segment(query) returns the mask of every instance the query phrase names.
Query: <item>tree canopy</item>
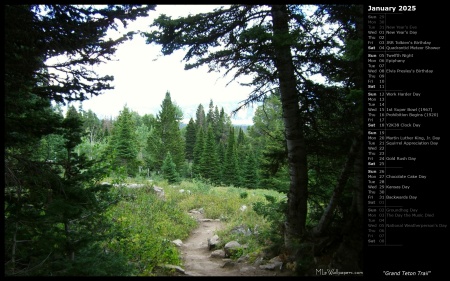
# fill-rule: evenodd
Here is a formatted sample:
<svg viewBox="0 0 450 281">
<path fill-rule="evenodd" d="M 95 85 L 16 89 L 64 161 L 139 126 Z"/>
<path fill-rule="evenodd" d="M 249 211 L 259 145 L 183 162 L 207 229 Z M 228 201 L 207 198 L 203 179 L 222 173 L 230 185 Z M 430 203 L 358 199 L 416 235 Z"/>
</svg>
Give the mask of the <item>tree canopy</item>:
<svg viewBox="0 0 450 281">
<path fill-rule="evenodd" d="M 83 140 L 84 134 L 82 118 L 75 108 L 69 107 L 65 118 L 52 105 L 84 100 L 114 88 L 109 84 L 114 78 L 110 76 L 99 77 L 90 66 L 110 60 L 118 45 L 130 37 L 125 35 L 115 40 L 106 39 L 106 33 L 110 29 L 147 15 L 155 6 L 119 5 L 91 6 L 90 5 L 5 5 L 5 208 L 5 275 L 61 275 L 82 274 L 89 269 L 82 265 L 94 252 L 99 253 L 98 244 L 104 237 L 106 225 L 103 219 L 105 209 L 114 202 L 106 187 L 97 184 L 108 172 L 100 160 L 92 161 L 75 151 L 75 147 Z M 111 258 L 104 256 L 105 263 L 98 263 L 97 272 L 111 265 Z M 118 266 L 110 274 L 127 270 L 122 266 Z"/>
<path fill-rule="evenodd" d="M 278 250 L 305 261 L 311 258 L 310 244 L 320 252 L 326 243 L 315 243 L 325 238 L 338 242 L 331 264 L 340 264 L 350 271 L 358 271 L 362 268 L 360 256 L 362 249 L 362 98 L 362 7 L 357 5 L 238 5 L 218 8 L 213 11 L 174 19 L 166 15 L 159 16 L 148 31 L 140 33 L 148 38 L 146 42 L 160 45 L 163 54 L 169 55 L 178 50 L 185 51 L 186 70 L 206 65 L 211 72 L 225 70 L 225 76 L 249 88 L 249 95 L 234 112 L 258 102 L 253 124 L 247 131 L 232 124 L 230 117 L 211 98 L 207 108 L 200 104 L 186 127 L 180 130 L 183 112 L 167 91 L 158 114 L 141 116 L 125 106 L 117 118 L 99 120 L 94 112 L 77 111 L 70 102 L 82 101 L 112 89 L 113 76 L 98 76 L 91 67 L 110 60 L 118 45 L 133 37 L 133 31 L 114 40 L 106 38 L 107 31 L 146 15 L 155 5 L 5 5 L 5 49 L 5 254 L 7 275 L 56 275 L 87 274 L 86 264 L 94 255 L 105 261 L 95 271 L 126 274 L 127 266 L 118 253 L 106 254 L 99 247 L 110 233 L 105 211 L 120 200 L 108 184 L 99 184 L 105 176 L 124 171 L 123 176 L 134 176 L 145 167 L 173 184 L 188 176 L 214 183 L 250 188 L 271 188 L 287 193 L 287 200 L 279 230 L 283 235 L 283 245 Z M 251 82 L 239 82 L 243 75 L 251 77 Z M 61 105 L 69 105 L 66 114 L 62 114 Z M 359 257 L 345 260 L 346 256 Z"/>
<path fill-rule="evenodd" d="M 161 45 L 161 52 L 167 56 L 177 50 L 185 50 L 185 69 L 190 69 L 205 65 L 212 71 L 225 70 L 225 76 L 231 74 L 231 81 L 236 80 L 243 75 L 251 75 L 254 79 L 249 83 L 240 83 L 253 88 L 241 107 L 256 101 L 262 101 L 274 91 L 280 92 L 283 125 L 290 179 L 285 227 L 285 246 L 291 250 L 308 234 L 306 227 L 307 221 L 310 166 L 310 149 L 317 150 L 312 136 L 321 135 L 321 141 L 332 141 L 333 135 L 326 132 L 337 126 L 327 123 L 326 116 L 332 116 L 341 119 L 352 116 L 349 124 L 343 126 L 347 132 L 340 135 L 339 141 L 349 149 L 353 138 L 357 139 L 362 127 L 360 106 L 362 102 L 362 7 L 358 5 L 232 5 L 216 9 L 209 13 L 204 13 L 173 19 L 166 15 L 162 15 L 153 22 L 154 30 L 146 33 L 148 43 Z M 312 81 L 313 75 L 320 75 L 325 79 L 325 83 Z M 361 195 L 357 191 L 354 200 L 361 201 Z M 358 181 L 356 190 L 360 190 L 362 183 Z M 332 104 L 338 104 L 337 110 L 332 108 Z"/>
</svg>

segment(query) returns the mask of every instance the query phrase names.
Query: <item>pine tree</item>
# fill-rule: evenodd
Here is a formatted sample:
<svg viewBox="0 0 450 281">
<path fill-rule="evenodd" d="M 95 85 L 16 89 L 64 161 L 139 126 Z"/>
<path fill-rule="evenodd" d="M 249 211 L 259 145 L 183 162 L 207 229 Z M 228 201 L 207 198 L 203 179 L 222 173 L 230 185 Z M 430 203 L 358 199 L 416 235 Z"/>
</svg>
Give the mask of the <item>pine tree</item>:
<svg viewBox="0 0 450 281">
<path fill-rule="evenodd" d="M 132 176 L 138 172 L 138 163 L 137 159 L 138 153 L 138 141 L 136 131 L 136 125 L 129 108 L 125 105 L 123 109 L 120 113 L 116 121 L 114 122 L 111 139 L 108 147 L 110 147 L 106 153 L 111 153 L 112 162 L 115 167 L 122 167 L 125 171 L 127 175 Z"/>
<path fill-rule="evenodd" d="M 163 174 L 163 177 L 168 180 L 169 183 L 175 183 L 179 181 L 179 175 L 177 171 L 176 164 L 173 162 L 170 151 L 168 151 L 165 158 L 161 169 Z"/>
<path fill-rule="evenodd" d="M 146 125 L 149 130 L 150 130 L 155 127 L 156 122 L 156 118 L 152 115 L 154 114 L 144 114 L 141 118 L 144 125 Z"/>
<path fill-rule="evenodd" d="M 194 176 L 200 176 L 201 174 L 201 162 L 204 149 L 205 145 L 205 139 L 203 129 L 204 128 L 200 127 L 197 132 L 196 141 L 193 153 L 193 165 L 192 170 L 194 174 Z"/>
<path fill-rule="evenodd" d="M 228 143 L 226 149 L 225 159 L 223 167 L 223 173 L 222 178 L 224 183 L 228 185 L 239 185 L 239 174 L 238 161 L 236 153 L 236 142 L 234 134 L 234 127 L 231 126 L 229 129 Z"/>
<path fill-rule="evenodd" d="M 239 127 L 239 129 L 237 141 L 237 147 L 240 147 L 244 145 L 245 143 L 245 135 L 241 127 Z"/>
<path fill-rule="evenodd" d="M 252 149 L 247 149 L 249 150 L 246 156 L 245 163 L 244 161 L 243 178 L 243 186 L 247 188 L 254 188 L 252 189 L 258 188 L 259 181 L 258 170 L 258 164 L 256 160 L 255 154 Z"/>
<path fill-rule="evenodd" d="M 74 108 L 69 108 L 65 117 L 51 107 L 52 102 L 61 105 L 74 101 L 84 101 L 87 97 L 100 95 L 111 88 L 112 76 L 102 76 L 92 71 L 92 65 L 100 64 L 112 58 L 118 45 L 128 39 L 127 35 L 114 40 L 105 40 L 109 29 L 147 15 L 155 6 L 115 5 L 94 6 L 82 5 L 34 5 L 5 5 L 5 70 L 5 204 L 4 209 L 5 275 L 53 275 L 84 275 L 105 272 L 112 275 L 128 273 L 125 267 L 118 264 L 114 267 L 102 261 L 117 256 L 115 252 L 105 255 L 98 247 L 108 227 L 103 213 L 113 203 L 108 188 L 97 184 L 107 174 L 101 162 L 89 161 L 83 153 L 78 154 L 77 149 L 84 131 L 80 117 Z M 97 266 L 87 269 L 80 260 L 88 259 Z M 65 57 L 61 60 L 53 60 L 61 56 Z M 47 156 L 43 151 L 50 152 Z"/>
<path fill-rule="evenodd" d="M 343 119 L 359 112 L 362 94 L 361 87 L 363 80 L 360 73 L 362 68 L 361 58 L 363 29 L 363 5 L 318 5 L 312 17 L 307 16 L 302 5 L 274 4 L 276 5 L 232 5 L 209 12 L 172 19 L 163 15 L 156 19 L 153 26 L 157 29 L 147 34 L 147 42 L 162 45 L 163 54 L 168 55 L 177 50 L 185 50 L 186 70 L 208 65 L 210 72 L 225 68 L 227 74 L 233 73 L 231 82 L 243 75 L 253 74 L 253 80 L 246 85 L 254 86 L 253 90 L 240 108 L 264 99 L 267 93 L 277 85 L 280 93 L 290 183 L 287 201 L 284 242 L 287 249 L 294 250 L 306 231 L 306 223 L 308 211 L 309 181 L 308 147 L 316 144 L 307 139 L 315 129 L 315 116 L 327 100 L 332 97 L 331 105 L 342 100 L 351 100 L 355 101 L 344 106 L 346 114 Z M 351 143 L 347 138 L 356 134 L 361 128 L 361 113 L 349 127 L 350 134 L 341 140 L 349 147 Z M 322 73 L 330 83 L 313 82 L 309 77 Z M 355 195 L 360 201 L 362 184 L 360 184 Z M 331 32 L 323 32 L 325 23 Z M 345 48 L 355 49 L 349 53 L 345 54 Z M 359 252 L 356 256 L 362 256 Z"/>
<path fill-rule="evenodd" d="M 224 142 L 226 141 L 227 131 L 226 133 L 226 128 L 228 128 L 229 124 L 227 124 L 227 119 L 224 110 L 223 106 L 220 111 L 217 125 L 215 133 L 216 133 L 216 141 L 219 142 Z"/>
<path fill-rule="evenodd" d="M 191 117 L 188 124 L 186 127 L 186 131 L 185 142 L 186 143 L 185 150 L 185 154 L 186 158 L 190 163 L 193 159 L 194 150 L 196 139 L 196 130 L 194 121 Z"/>
<path fill-rule="evenodd" d="M 217 146 L 218 167 L 218 182 L 219 184 L 224 182 L 224 171 L 225 153 L 226 153 L 224 144 L 221 142 L 219 142 Z"/>
<path fill-rule="evenodd" d="M 204 108 L 202 104 L 199 104 L 199 105 L 196 111 L 196 118 L 195 123 L 197 132 L 201 127 L 206 133 L 207 128 L 206 123 L 206 118 Z"/>
<path fill-rule="evenodd" d="M 215 120 L 214 109 L 214 104 L 212 99 L 211 98 L 209 105 L 208 111 L 206 115 L 206 123 L 207 129 L 210 124 L 213 128 L 215 123 L 214 118 Z"/>
<path fill-rule="evenodd" d="M 161 167 L 168 151 L 172 153 L 171 154 L 173 161 L 176 165 L 178 172 L 181 172 L 185 162 L 185 145 L 179 127 L 179 123 L 182 117 L 180 110 L 172 101 L 169 91 L 168 93 L 167 91 L 165 97 L 162 103 L 160 111 L 156 118 L 155 132 L 160 139 L 154 144 L 158 150 L 153 150 L 156 156 L 158 162 L 156 166 Z"/>
<path fill-rule="evenodd" d="M 219 180 L 219 166 L 215 141 L 213 130 L 211 124 L 208 128 L 207 136 L 206 138 L 202 155 L 200 162 L 200 174 L 205 178 L 210 179 L 213 183 L 217 183 Z"/>
</svg>

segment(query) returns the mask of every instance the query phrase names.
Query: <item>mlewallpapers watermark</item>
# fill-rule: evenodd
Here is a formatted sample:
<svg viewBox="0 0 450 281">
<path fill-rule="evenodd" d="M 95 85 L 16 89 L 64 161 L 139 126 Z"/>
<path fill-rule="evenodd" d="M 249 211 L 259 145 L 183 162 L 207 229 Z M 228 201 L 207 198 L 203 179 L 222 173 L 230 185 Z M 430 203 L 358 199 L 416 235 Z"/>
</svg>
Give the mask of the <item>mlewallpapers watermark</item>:
<svg viewBox="0 0 450 281">
<path fill-rule="evenodd" d="M 344 275 L 351 276 L 363 276 L 363 272 L 345 271 L 340 271 L 337 269 L 316 269 L 316 275 L 323 276 L 346 276 Z"/>
</svg>

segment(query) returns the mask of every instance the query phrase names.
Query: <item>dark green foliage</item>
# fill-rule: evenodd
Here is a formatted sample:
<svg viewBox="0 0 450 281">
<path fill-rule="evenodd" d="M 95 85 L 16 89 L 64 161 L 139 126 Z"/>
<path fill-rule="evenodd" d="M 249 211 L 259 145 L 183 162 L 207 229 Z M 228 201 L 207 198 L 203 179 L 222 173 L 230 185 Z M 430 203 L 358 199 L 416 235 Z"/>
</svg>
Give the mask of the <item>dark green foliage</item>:
<svg viewBox="0 0 450 281">
<path fill-rule="evenodd" d="M 172 159 L 170 151 L 167 154 L 165 159 L 161 168 L 163 175 L 164 178 L 168 180 L 169 183 L 174 183 L 179 182 L 180 178 L 175 164 Z"/>
<path fill-rule="evenodd" d="M 193 153 L 193 166 L 192 171 L 193 169 L 194 176 L 200 176 L 201 171 L 201 167 L 202 157 L 205 145 L 205 138 L 203 128 L 200 127 L 197 133 L 196 137 L 196 141 Z"/>
<path fill-rule="evenodd" d="M 109 142 L 109 148 L 106 152 L 111 156 L 114 169 L 122 167 L 125 171 L 127 175 L 132 176 L 137 174 L 138 170 L 138 163 L 137 159 L 138 153 L 138 147 L 136 129 L 136 124 L 128 107 L 124 106 L 117 119 L 114 123 L 111 138 Z"/>
<path fill-rule="evenodd" d="M 210 180 L 214 183 L 218 183 L 220 179 L 220 172 L 218 159 L 217 152 L 214 135 L 213 130 L 211 126 L 209 126 L 208 129 L 203 151 L 200 162 L 200 169 L 199 174 L 203 177 Z"/>
<path fill-rule="evenodd" d="M 48 5 L 5 5 L 5 184 L 4 229 L 5 239 L 5 275 L 42 275 L 46 276 L 105 273 L 112 275 L 122 270 L 126 275 L 128 270 L 116 263 L 124 261 L 117 255 L 103 256 L 96 245 L 105 239 L 105 231 L 109 226 L 103 216 L 104 212 L 116 199 L 109 192 L 109 186 L 102 186 L 97 183 L 107 174 L 107 167 L 100 163 L 105 160 L 89 161 L 77 148 L 86 133 L 81 115 L 72 107 L 68 109 L 65 119 L 57 108 L 71 101 L 84 101 L 87 97 L 98 95 L 113 87 L 108 83 L 114 79 L 110 76 L 99 76 L 91 70 L 91 66 L 109 60 L 114 53 L 117 45 L 126 40 L 126 36 L 114 40 L 103 40 L 108 30 L 120 22 L 125 23 L 147 14 L 155 6 L 114 5 L 100 6 Z M 96 273 L 84 269 L 87 260 L 97 261 Z M 56 103 L 57 107 L 51 108 L 52 102 Z"/>
<path fill-rule="evenodd" d="M 243 128 L 239 128 L 238 136 L 237 141 L 237 147 L 240 147 L 244 145 L 245 143 L 245 135 L 242 129 Z"/>
<path fill-rule="evenodd" d="M 98 186 L 98 181 L 106 175 L 106 167 L 93 161 L 88 161 L 84 155 L 78 155 L 73 151 L 80 141 L 83 129 L 80 116 L 72 106 L 62 121 L 61 134 L 61 141 L 55 151 L 61 152 L 54 155 L 52 161 L 48 163 L 33 160 L 33 153 L 28 159 L 20 158 L 25 155 L 7 155 L 8 170 L 5 195 L 5 222 L 9 225 L 5 230 L 7 249 L 6 256 L 14 260 L 20 257 L 21 263 L 10 263 L 7 270 L 8 274 L 33 275 L 68 275 L 80 269 L 77 262 L 86 258 L 87 249 L 103 239 L 103 232 L 107 227 L 104 221 L 103 212 L 114 200 L 108 193 L 107 186 Z M 23 243 L 13 243 L 19 239 Z"/>
<path fill-rule="evenodd" d="M 224 170 L 223 172 L 224 166 L 226 149 L 225 151 L 225 145 L 221 142 L 219 142 L 217 146 L 217 150 L 218 164 L 219 165 L 218 170 L 218 181 L 219 183 L 223 183 L 223 178 Z"/>
<path fill-rule="evenodd" d="M 225 114 L 223 106 L 220 111 L 217 127 L 215 131 L 216 133 L 216 137 L 217 141 L 222 143 L 226 143 L 227 133 L 228 135 L 226 128 L 228 128 L 231 124 L 231 120 L 229 116 Z"/>
<path fill-rule="evenodd" d="M 143 124 L 147 126 L 149 130 L 155 126 L 156 122 L 156 118 L 151 114 L 144 114 L 141 118 Z"/>
<path fill-rule="evenodd" d="M 241 107 L 245 107 L 250 103 L 263 100 L 277 87 L 279 91 L 281 103 L 272 109 L 280 116 L 272 115 L 260 126 L 255 124 L 254 134 L 264 136 L 261 140 L 253 139 L 261 163 L 263 183 L 275 179 L 284 183 L 284 179 L 290 179 L 286 232 L 286 245 L 295 245 L 299 236 L 305 232 L 308 211 L 309 175 L 315 176 L 311 179 L 320 194 L 330 194 L 330 186 L 326 186 L 329 179 L 336 178 L 338 167 L 342 165 L 356 132 L 361 129 L 362 60 L 362 5 L 317 5 L 312 7 L 317 9 L 312 17 L 306 15 L 303 5 L 232 5 L 209 12 L 175 19 L 163 15 L 154 21 L 155 30 L 146 34 L 148 42 L 161 45 L 163 54 L 168 55 L 179 49 L 185 50 L 186 70 L 204 65 L 208 66 L 210 71 L 225 69 L 227 74 L 232 74 L 231 80 L 247 74 L 253 75 L 253 80 L 245 85 L 254 86 L 252 91 Z M 224 183 L 238 182 L 235 161 L 242 162 L 245 151 L 235 149 L 235 144 L 228 139 L 227 153 L 224 161 L 223 178 Z M 326 83 L 312 81 L 310 77 L 322 73 Z M 328 29 L 323 28 L 325 23 L 335 24 Z M 208 114 L 207 119 L 213 122 L 213 114 Z M 274 120 L 284 121 L 279 127 Z M 333 164 L 323 166 L 322 161 Z M 329 189 L 322 193 L 320 188 Z M 329 172 L 324 168 L 333 167 Z"/>
<path fill-rule="evenodd" d="M 108 168 L 88 159 L 96 159 L 95 154 L 79 148 L 83 139 L 93 143 L 109 135 L 111 139 L 108 154 L 114 167 L 125 170 L 128 175 L 134 175 L 141 164 L 137 160 L 146 160 L 148 168 L 162 169 L 163 175 L 170 183 L 178 181 L 186 159 L 193 161 L 193 173 L 215 183 L 223 182 L 227 185 L 274 188 L 290 195 L 290 222 L 301 221 L 297 230 L 307 225 L 302 222 L 307 210 L 296 208 L 308 201 L 308 227 L 318 221 L 337 181 L 352 140 L 362 125 L 362 29 L 360 7 L 351 5 L 336 6 L 320 5 L 312 18 L 306 18 L 300 5 L 283 6 L 233 5 L 210 13 L 172 20 L 166 16 L 160 16 L 153 25 L 160 29 L 148 34 L 148 40 L 162 45 L 165 55 L 186 47 L 187 70 L 206 64 L 212 70 L 223 68 L 235 78 L 251 73 L 253 89 L 243 106 L 255 101 L 266 101 L 258 110 L 248 136 L 240 129 L 237 137 L 229 119 L 211 100 L 206 116 L 202 104 L 197 110 L 194 132 L 191 121 L 186 130 L 186 145 L 178 127 L 183 113 L 166 92 L 158 117 L 138 115 L 125 109 L 113 126 L 112 120 L 103 120 L 101 133 L 97 134 L 98 119 L 91 112 L 79 114 L 72 106 L 64 117 L 51 106 L 52 101 L 62 104 L 72 101 L 80 101 L 109 89 L 112 76 L 98 77 L 89 70 L 91 66 L 111 58 L 116 45 L 126 40 L 127 36 L 111 41 L 101 40 L 109 27 L 145 14 L 152 7 L 116 6 L 93 6 L 49 5 L 45 6 L 7 5 L 5 10 L 5 185 L 5 274 L 12 275 L 118 275 L 130 273 L 119 250 L 105 254 L 100 247 L 107 237 L 121 238 L 117 233 L 107 232 L 110 227 L 103 214 L 117 199 L 109 190 L 110 186 L 97 185 Z M 281 224 L 285 221 L 286 205 L 267 197 L 268 204 L 255 204 L 254 209 L 274 223 L 272 238 L 282 244 Z M 175 252 L 169 240 L 155 240 L 150 242 L 143 240 L 127 256 L 129 262 L 142 245 L 152 262 L 160 255 L 170 261 Z M 352 189 L 347 188 L 343 191 L 332 225 L 337 233 L 342 231 L 344 221 L 357 215 L 351 207 Z M 307 172 L 298 178 L 297 169 L 287 169 L 298 158 L 287 150 L 286 139 L 293 140 L 290 135 L 301 140 L 300 156 L 308 156 L 298 167 Z M 326 34 L 322 28 L 325 21 L 339 24 L 340 28 L 331 34 Z M 313 74 L 323 74 L 329 83 L 321 84 L 308 79 Z M 358 180 L 355 175 L 345 184 L 359 190 Z M 147 138 L 145 150 L 142 139 L 138 144 L 136 133 Z M 62 63 L 51 58 L 66 55 L 68 60 Z M 284 127 L 282 115 L 286 121 L 296 120 L 292 126 Z M 59 76 L 50 71 L 57 68 L 63 73 Z M 298 179 L 289 186 L 289 177 Z M 152 214 L 144 216 L 149 222 Z M 122 246 L 118 238 L 117 248 Z M 155 252 L 146 251 L 157 248 Z"/>
<path fill-rule="evenodd" d="M 272 228 L 267 232 L 260 235 L 269 239 L 273 242 L 270 250 L 271 250 L 278 254 L 283 246 L 283 239 L 281 229 L 283 228 L 283 224 L 285 220 L 285 213 L 287 208 L 287 204 L 285 200 L 278 201 L 273 197 L 269 195 L 265 195 L 266 202 L 257 202 L 253 204 L 252 208 L 257 214 L 262 216 L 272 223 Z"/>
<path fill-rule="evenodd" d="M 245 159 L 243 171 L 243 186 L 247 188 L 258 188 L 259 183 L 258 166 L 255 155 L 252 149 L 249 149 L 249 151 Z"/>
<path fill-rule="evenodd" d="M 236 153 L 236 142 L 234 134 L 234 128 L 230 126 L 229 130 L 228 143 L 226 149 L 225 157 L 224 162 L 222 179 L 225 184 L 230 185 L 234 185 L 239 186 L 240 180 L 240 173 L 238 159 Z"/>
<path fill-rule="evenodd" d="M 280 191 L 287 192 L 289 185 L 289 174 L 285 172 L 287 165 L 287 155 L 282 118 L 281 103 L 279 94 L 275 90 L 271 95 L 264 100 L 264 104 L 256 109 L 254 119 L 253 117 L 254 124 L 248 132 L 254 148 L 258 153 L 258 160 L 260 171 L 258 172 L 261 182 L 261 187 Z"/>
<path fill-rule="evenodd" d="M 182 118 L 182 114 L 177 106 L 172 102 L 169 91 L 168 93 L 167 91 L 165 97 L 161 105 L 161 110 L 156 118 L 155 131 L 155 138 L 150 148 L 156 157 L 157 162 L 155 167 L 160 168 L 166 156 L 167 152 L 170 152 L 173 160 L 179 172 L 183 170 L 182 168 L 185 162 L 185 145 L 179 129 L 179 123 Z"/>
<path fill-rule="evenodd" d="M 194 157 L 194 151 L 196 140 L 196 130 L 194 120 L 191 118 L 186 128 L 186 132 L 185 141 L 186 144 L 185 149 L 185 154 L 186 158 L 188 161 L 192 161 Z"/>
</svg>

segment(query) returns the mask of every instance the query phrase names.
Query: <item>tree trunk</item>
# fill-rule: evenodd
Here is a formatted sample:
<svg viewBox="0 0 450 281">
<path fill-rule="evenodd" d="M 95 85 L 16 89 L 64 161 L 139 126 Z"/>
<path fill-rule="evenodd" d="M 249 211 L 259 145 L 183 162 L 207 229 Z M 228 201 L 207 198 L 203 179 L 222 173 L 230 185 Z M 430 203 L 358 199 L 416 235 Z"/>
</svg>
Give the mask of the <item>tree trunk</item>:
<svg viewBox="0 0 450 281">
<path fill-rule="evenodd" d="M 273 5 L 271 11 L 273 22 L 273 43 L 275 54 L 275 64 L 278 74 L 280 92 L 288 153 L 288 159 L 290 179 L 290 186 L 288 196 L 288 209 L 286 214 L 285 231 L 285 245 L 287 249 L 292 249 L 299 241 L 305 230 L 307 211 L 307 190 L 308 186 L 306 149 L 303 128 L 296 87 L 295 69 L 293 65 L 290 44 L 286 39 L 289 38 L 289 30 L 288 23 L 289 19 L 286 5 Z"/>
<path fill-rule="evenodd" d="M 354 180 L 352 205 L 349 214 L 345 219 L 346 223 L 343 228 L 342 234 L 343 240 L 335 253 L 329 266 L 332 268 L 338 268 L 343 271 L 351 271 L 355 272 L 363 270 L 363 258 L 364 230 L 363 225 L 364 221 L 363 212 L 364 205 L 363 204 L 364 170 L 363 147 L 363 143 L 361 142 L 358 147 L 354 165 L 354 171 L 355 175 Z"/>
<path fill-rule="evenodd" d="M 66 242 L 67 252 L 69 253 L 69 257 L 72 262 L 75 260 L 75 253 L 72 241 L 70 232 L 70 228 L 69 223 L 71 222 L 66 221 L 65 223 L 64 221 L 66 237 Z"/>
<path fill-rule="evenodd" d="M 360 149 L 362 138 L 362 134 L 358 132 L 358 134 L 353 141 L 352 145 L 348 154 L 346 162 L 342 170 L 338 181 L 328 205 L 325 210 L 318 224 L 313 230 L 313 235 L 319 236 L 323 234 L 327 229 L 331 221 L 334 211 L 343 192 L 349 178 L 352 172 L 354 167 L 355 159 L 360 151 Z"/>
</svg>

